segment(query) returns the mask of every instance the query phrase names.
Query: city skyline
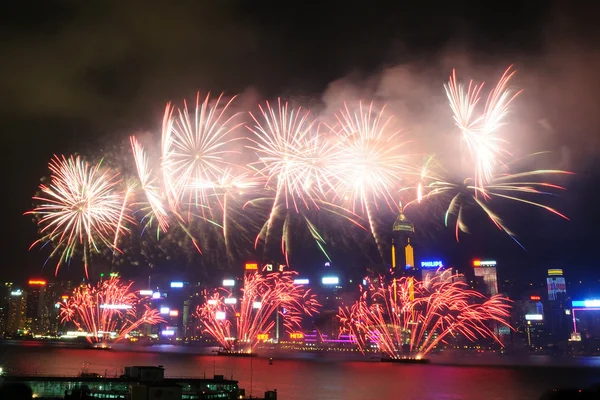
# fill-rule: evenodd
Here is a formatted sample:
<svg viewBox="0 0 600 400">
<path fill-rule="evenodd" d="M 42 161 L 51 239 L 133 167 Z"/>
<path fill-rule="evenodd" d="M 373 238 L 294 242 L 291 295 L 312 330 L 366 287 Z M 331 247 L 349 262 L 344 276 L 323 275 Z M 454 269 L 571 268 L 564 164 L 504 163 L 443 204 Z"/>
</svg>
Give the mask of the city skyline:
<svg viewBox="0 0 600 400">
<path fill-rule="evenodd" d="M 366 76 L 380 81 L 376 93 L 394 112 L 410 105 L 411 96 L 422 106 L 437 107 L 438 101 L 430 102 L 427 97 L 439 92 L 452 67 L 466 66 L 467 71 L 478 71 L 481 80 L 493 80 L 501 69 L 514 62 L 521 78 L 515 83 L 526 91 L 519 105 L 527 112 L 514 111 L 514 118 L 518 124 L 515 135 L 529 133 L 532 137 L 522 143 L 527 150 L 549 144 L 556 164 L 573 169 L 577 174 L 564 182 L 568 190 L 549 202 L 570 217 L 572 221 L 564 221 L 524 207 L 500 206 L 501 214 L 510 220 L 509 224 L 527 250 L 522 250 L 495 228 L 477 222 L 481 214 L 473 217 L 473 233 L 461 236 L 460 243 L 454 242 L 451 230 L 444 229 L 438 220 L 431 220 L 418 209 L 405 211 L 419 227 L 416 233 L 419 247 L 417 254 L 418 259 L 442 259 L 463 269 L 476 257 L 496 258 L 507 276 L 519 275 L 525 267 L 534 276 L 549 268 L 561 268 L 584 280 L 595 278 L 593 243 L 593 222 L 597 212 L 590 202 L 596 177 L 593 167 L 578 149 L 595 127 L 593 119 L 580 119 L 578 124 L 567 125 L 552 118 L 549 109 L 561 106 L 568 110 L 574 106 L 561 99 L 546 104 L 540 97 L 540 89 L 547 88 L 562 93 L 551 86 L 560 84 L 555 77 L 544 78 L 545 66 L 524 56 L 529 49 L 549 61 L 551 52 L 542 37 L 532 35 L 527 43 L 514 47 L 525 35 L 514 37 L 515 30 L 505 27 L 489 31 L 488 36 L 501 36 L 503 43 L 483 38 L 479 48 L 492 44 L 501 50 L 494 56 L 478 56 L 476 51 L 457 52 L 439 37 L 427 41 L 405 38 L 406 32 L 390 28 L 390 38 L 381 44 L 382 54 L 367 61 L 351 60 L 321 75 L 317 72 L 303 76 L 302 81 L 307 83 L 311 74 L 319 84 L 308 90 L 301 90 L 285 76 L 276 83 L 267 82 L 260 73 L 251 74 L 233 84 L 227 75 L 214 80 L 201 76 L 162 92 L 151 86 L 138 86 L 153 91 L 153 99 L 120 114 L 118 121 L 92 114 L 85 110 L 74 108 L 72 117 L 51 109 L 48 118 L 33 112 L 28 103 L 15 102 L 16 115 L 6 120 L 13 124 L 26 117 L 21 125 L 27 127 L 38 123 L 51 128 L 43 140 L 12 137 L 18 145 L 14 149 L 29 148 L 27 156 L 19 159 L 22 175 L 14 185 L 16 195 L 9 198 L 8 221 L 16 233 L 3 242 L 8 263 L 25 267 L 9 269 L 7 274 L 22 278 L 39 273 L 46 276 L 53 268 L 41 271 L 46 254 L 24 250 L 36 238 L 35 227 L 21 213 L 30 209 L 28 198 L 34 194 L 37 179 L 48 174 L 42 170 L 51 155 L 79 151 L 90 158 L 102 156 L 88 142 L 98 144 L 113 157 L 123 151 L 122 144 L 129 134 L 148 129 L 156 130 L 159 119 L 159 110 L 165 101 L 187 97 L 198 89 L 204 92 L 208 89 L 242 92 L 241 98 L 251 110 L 264 100 L 279 96 L 294 98 L 298 95 L 306 97 L 298 103 L 317 103 L 316 109 L 331 107 L 339 97 L 338 91 L 352 91 L 369 96 L 373 90 L 368 88 Z M 534 10 L 520 9 L 523 20 L 536 21 L 530 32 L 540 28 L 544 32 L 557 23 L 552 19 L 562 9 L 550 6 Z M 422 120 L 410 119 L 403 123 L 406 130 L 419 134 L 438 126 L 430 124 L 427 117 L 444 115 L 429 109 L 421 114 Z M 335 251 L 334 264 L 354 269 L 363 267 L 370 262 L 365 258 L 353 264 L 353 256 L 344 256 L 347 247 L 339 246 Z M 154 263 L 161 269 L 176 267 L 183 273 L 196 265 L 181 257 L 176 260 L 160 260 Z M 317 269 L 324 261 L 318 252 L 310 251 L 295 263 L 300 267 Z M 446 54 L 447 60 L 428 63 L 428 71 L 421 75 L 414 68 L 425 60 L 434 60 L 438 54 Z M 398 79 L 398 93 L 382 94 L 384 80 Z M 59 20 L 68 26 L 75 23 L 66 10 L 54 10 Z M 308 52 L 310 40 L 291 34 L 292 42 Z M 52 120 L 72 131 L 68 138 L 46 123 Z M 393 44 L 391 38 L 404 43 L 414 50 L 402 49 L 390 55 Z M 463 39 L 453 26 L 442 28 L 458 41 Z M 391 225 L 395 216 L 390 214 L 380 217 L 383 227 Z M 414 49 L 420 45 L 434 53 L 420 57 Z M 552 129 L 544 131 L 532 116 L 550 123 Z M 116 268 L 130 269 L 127 273 L 135 274 L 136 265 L 125 263 Z M 73 260 L 71 273 L 76 276 L 81 268 L 79 262 Z M 323 44 L 331 44 L 330 31 L 322 34 Z M 244 89 L 254 83 L 256 90 L 250 98 Z M 106 270 L 110 261 L 100 260 L 96 268 Z M 360 71 L 357 78 L 348 78 L 348 72 L 355 69 Z M 69 32 L 63 32 L 55 43 L 68 39 Z M 579 38 L 573 37 L 572 46 L 582 46 Z M 480 22 L 464 17 L 475 28 Z M 101 25 L 104 17 L 100 13 L 95 20 Z M 115 78 L 127 76 L 127 72 L 119 71 Z M 23 10 L 15 9 L 16 17 L 23 16 Z M 575 131 L 576 142 L 566 134 Z M 152 118 L 140 118 L 140 114 L 151 114 Z M 264 48 L 255 55 L 266 54 Z M 447 130 L 452 124 L 444 122 Z M 400 61 L 400 53 L 407 61 Z M 35 131 L 44 131 L 40 125 Z M 258 36 L 265 33 L 257 29 Z M 532 121 L 537 128 L 531 130 Z"/>
</svg>

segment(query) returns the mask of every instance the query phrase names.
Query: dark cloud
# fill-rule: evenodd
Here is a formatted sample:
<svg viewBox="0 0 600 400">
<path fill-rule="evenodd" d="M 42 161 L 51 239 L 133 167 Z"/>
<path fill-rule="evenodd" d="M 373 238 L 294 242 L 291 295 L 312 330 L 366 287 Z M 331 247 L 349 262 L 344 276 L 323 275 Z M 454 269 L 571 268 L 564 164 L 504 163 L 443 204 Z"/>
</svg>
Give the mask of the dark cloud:
<svg viewBox="0 0 600 400">
<path fill-rule="evenodd" d="M 46 29 L 18 29 L 6 37 L 0 44 L 3 61 L 0 67 L 0 85 L 4 90 L 2 109 L 8 113 L 25 114 L 31 117 L 53 117 L 99 121 L 131 117 L 131 113 L 153 112 L 157 103 L 164 103 L 173 95 L 190 94 L 197 90 L 241 89 L 240 82 L 246 82 L 253 63 L 249 60 L 242 67 L 239 63 L 255 51 L 256 36 L 243 17 L 237 16 L 230 2 L 202 2 L 202 7 L 194 6 L 193 2 L 80 2 L 63 2 L 64 10 L 54 22 L 46 22 Z"/>
</svg>

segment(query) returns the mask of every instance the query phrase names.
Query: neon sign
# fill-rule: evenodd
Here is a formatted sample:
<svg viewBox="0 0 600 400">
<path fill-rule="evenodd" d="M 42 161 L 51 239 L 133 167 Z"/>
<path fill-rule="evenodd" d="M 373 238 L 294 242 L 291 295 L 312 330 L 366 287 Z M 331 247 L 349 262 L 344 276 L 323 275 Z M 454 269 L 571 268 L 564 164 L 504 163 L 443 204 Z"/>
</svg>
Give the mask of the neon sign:
<svg viewBox="0 0 600 400">
<path fill-rule="evenodd" d="M 548 276 L 562 276 L 563 274 L 563 270 L 561 269 L 548 269 Z"/>
<path fill-rule="evenodd" d="M 48 283 L 44 280 L 30 280 L 28 281 L 29 285 L 45 286 Z"/>
<path fill-rule="evenodd" d="M 294 279 L 294 284 L 299 285 L 308 285 L 309 283 L 309 279 L 299 278 L 298 279 Z"/>
<path fill-rule="evenodd" d="M 178 310 L 172 310 L 169 312 L 169 316 L 174 317 L 180 316 L 179 315 L 179 314 Z"/>
<path fill-rule="evenodd" d="M 237 303 L 237 299 L 235 298 L 225 298 L 224 301 L 225 304 L 235 304 Z"/>
<path fill-rule="evenodd" d="M 235 280 L 231 279 L 224 279 L 223 282 L 222 281 L 224 287 L 231 287 L 235 286 Z"/>
<path fill-rule="evenodd" d="M 151 290 L 140 290 L 139 293 L 141 296 L 151 296 L 153 295 L 153 291 Z M 157 296 L 160 297 L 160 296 L 161 295 Z"/>
<path fill-rule="evenodd" d="M 443 265 L 442 261 L 422 261 L 421 263 L 421 267 L 424 268 L 438 268 L 443 267 Z"/>
<path fill-rule="evenodd" d="M 332 277 L 323 277 L 322 280 L 322 284 L 327 285 L 335 285 L 339 284 L 339 279 L 340 278 L 331 276 Z"/>
<path fill-rule="evenodd" d="M 495 262 L 497 261 L 490 260 L 486 261 L 478 260 L 474 260 L 473 262 L 473 266 L 476 267 L 495 267 L 497 263 Z"/>
<path fill-rule="evenodd" d="M 304 334 L 300 332 L 294 332 L 289 334 L 291 340 L 292 339 L 302 339 L 304 338 Z"/>
<path fill-rule="evenodd" d="M 541 299 L 541 297 L 536 295 L 532 295 L 531 297 L 530 295 L 530 300 L 535 301 L 540 301 Z"/>
<path fill-rule="evenodd" d="M 169 314 L 170 312 L 170 308 L 166 307 L 161 307 L 160 310 L 160 314 Z"/>
<path fill-rule="evenodd" d="M 543 315 L 541 314 L 527 314 L 526 313 L 525 318 L 527 321 L 542 321 L 543 319 Z"/>
<path fill-rule="evenodd" d="M 183 282 L 171 282 L 170 285 L 171 288 L 183 288 L 184 284 Z"/>
<path fill-rule="evenodd" d="M 267 334 L 257 334 L 257 340 L 261 340 L 265 341 L 269 339 L 269 335 Z"/>
<path fill-rule="evenodd" d="M 258 264 L 256 263 L 246 263 L 245 266 L 245 270 L 258 270 Z"/>
<path fill-rule="evenodd" d="M 218 320 L 225 320 L 226 316 L 225 312 L 221 311 L 217 311 L 215 314 L 215 319 Z"/>
<path fill-rule="evenodd" d="M 593 299 L 595 300 L 574 301 L 572 301 L 572 307 L 592 308 L 596 308 L 600 307 L 600 300 Z"/>
</svg>

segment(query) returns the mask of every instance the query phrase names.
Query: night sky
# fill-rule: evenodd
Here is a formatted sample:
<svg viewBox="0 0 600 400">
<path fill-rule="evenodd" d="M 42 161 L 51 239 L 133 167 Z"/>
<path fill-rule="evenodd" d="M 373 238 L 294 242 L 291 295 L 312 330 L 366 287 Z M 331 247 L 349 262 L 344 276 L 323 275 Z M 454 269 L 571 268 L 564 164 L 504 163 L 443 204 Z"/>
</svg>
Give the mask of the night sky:
<svg viewBox="0 0 600 400">
<path fill-rule="evenodd" d="M 509 64 L 519 69 L 514 84 L 524 89 L 511 116 L 508 136 L 517 155 L 549 150 L 539 167 L 564 168 L 577 174 L 561 181 L 569 190 L 545 201 L 570 216 L 570 222 L 528 206 L 498 205 L 499 209 L 527 250 L 523 250 L 476 213 L 471 219 L 473 232 L 456 243 L 453 234 L 420 209 L 408 214 L 420 230 L 421 258 L 439 258 L 464 267 L 475 256 L 498 259 L 504 277 L 542 277 L 546 268 L 564 268 L 568 278 L 599 280 L 598 253 L 600 214 L 598 210 L 600 151 L 600 51 L 597 46 L 600 31 L 594 10 L 566 6 L 557 1 L 451 2 L 316 2 L 250 1 L 223 0 L 211 2 L 106 1 L 96 2 L 61 1 L 25 2 L 0 10 L 0 115 L 0 131 L 2 135 L 3 200 L 2 271 L 9 278 L 52 272 L 52 265 L 41 271 L 46 253 L 27 249 L 36 237 L 36 226 L 23 213 L 32 207 L 32 197 L 52 155 L 76 152 L 92 157 L 117 148 L 132 133 L 151 131 L 158 134 L 165 103 L 191 97 L 198 91 L 240 93 L 240 106 L 254 111 L 257 103 L 282 96 L 326 113 L 346 100 L 369 99 L 387 103 L 425 152 L 441 152 L 457 135 L 441 88 L 454 67 L 462 77 L 494 82 Z"/>
</svg>

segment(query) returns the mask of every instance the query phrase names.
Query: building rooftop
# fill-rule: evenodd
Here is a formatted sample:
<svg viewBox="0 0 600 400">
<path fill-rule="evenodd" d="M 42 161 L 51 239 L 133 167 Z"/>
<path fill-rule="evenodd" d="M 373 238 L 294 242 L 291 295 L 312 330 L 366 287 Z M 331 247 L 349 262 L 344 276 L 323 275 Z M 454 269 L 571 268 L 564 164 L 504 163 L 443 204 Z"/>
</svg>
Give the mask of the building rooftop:
<svg viewBox="0 0 600 400">
<path fill-rule="evenodd" d="M 400 211 L 398 215 L 396 220 L 393 225 L 393 231 L 396 232 L 407 232 L 414 233 L 414 224 L 409 220 L 405 216 L 402 211 L 402 204 L 400 204 Z"/>
</svg>

